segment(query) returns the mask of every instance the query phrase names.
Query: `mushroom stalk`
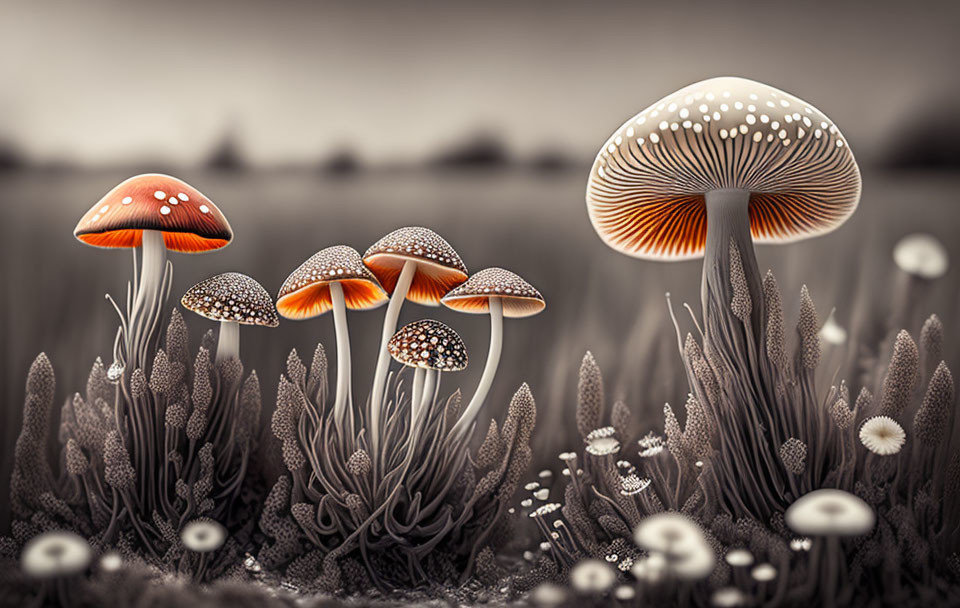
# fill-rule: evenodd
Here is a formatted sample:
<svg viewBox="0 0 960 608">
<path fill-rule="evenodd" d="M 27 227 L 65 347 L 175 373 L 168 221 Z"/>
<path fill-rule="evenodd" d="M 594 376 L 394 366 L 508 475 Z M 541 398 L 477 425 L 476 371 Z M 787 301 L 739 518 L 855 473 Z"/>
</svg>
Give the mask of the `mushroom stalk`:
<svg viewBox="0 0 960 608">
<path fill-rule="evenodd" d="M 724 189 L 705 192 L 707 213 L 707 230 L 701 292 L 706 338 L 715 342 L 731 339 L 730 331 L 744 321 L 735 317 L 731 304 L 736 294 L 731 277 L 731 250 L 735 246 L 739 255 L 749 299 L 749 321 L 753 330 L 753 340 L 759 344 L 762 334 L 761 330 L 764 305 L 762 283 L 753 245 L 749 212 L 750 191 L 737 189 Z"/>
<path fill-rule="evenodd" d="M 385 314 L 382 335 L 372 389 L 370 396 L 370 424 L 371 432 L 370 436 L 374 454 L 378 454 L 377 449 L 379 437 L 379 420 L 386 377 L 389 366 L 390 357 L 388 349 L 389 342 L 395 332 L 401 308 L 416 272 L 416 262 L 408 260 L 404 264 L 391 297 Z"/>
<path fill-rule="evenodd" d="M 451 431 L 451 435 L 458 440 L 463 438 L 478 415 L 481 408 L 491 387 L 497 371 L 502 348 L 502 338 L 503 316 L 502 301 L 498 298 L 489 298 L 489 309 L 491 324 L 491 334 L 488 355 L 480 382 L 473 397 Z"/>
<path fill-rule="evenodd" d="M 439 373 L 437 370 L 427 369 L 425 376 L 424 385 L 422 391 L 422 395 L 420 400 L 416 405 L 414 420 L 415 424 L 419 425 L 428 411 L 429 406 L 432 402 L 434 394 L 436 390 L 436 385 Z"/>
<path fill-rule="evenodd" d="M 144 315 L 149 314 L 150 310 L 159 311 L 161 307 L 155 301 L 160 293 L 166 262 L 166 248 L 162 232 L 155 230 L 143 230 L 141 245 L 141 267 L 136 297 L 130 315 L 127 340 L 128 347 L 132 347 L 139 336 L 139 327 Z M 131 360 L 127 362 L 139 367 L 140 362 Z M 128 357 L 136 357 L 136 352 L 128 353 Z"/>
<path fill-rule="evenodd" d="M 346 412 L 352 401 L 351 362 L 351 354 L 344 293 L 341 284 L 337 282 L 332 282 L 329 287 L 332 303 L 337 345 L 337 383 L 334 410 L 334 418 L 339 429 L 342 425 Z"/>
<path fill-rule="evenodd" d="M 237 321 L 224 320 L 220 322 L 220 328 L 215 359 L 216 363 L 229 359 L 234 358 L 239 360 L 240 354 L 240 325 Z"/>
</svg>

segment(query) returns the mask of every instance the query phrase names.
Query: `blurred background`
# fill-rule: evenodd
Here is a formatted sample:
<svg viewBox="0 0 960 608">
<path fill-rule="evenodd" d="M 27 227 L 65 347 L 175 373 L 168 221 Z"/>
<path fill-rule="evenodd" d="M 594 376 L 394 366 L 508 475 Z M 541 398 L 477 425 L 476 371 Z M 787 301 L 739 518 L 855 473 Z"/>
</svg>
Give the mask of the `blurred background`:
<svg viewBox="0 0 960 608">
<path fill-rule="evenodd" d="M 599 147 L 618 125 L 667 93 L 709 76 L 736 75 L 768 82 L 818 106 L 840 126 L 860 161 L 865 185 L 860 209 L 840 230 L 811 241 L 759 248 L 758 259 L 779 278 L 789 318 L 795 318 L 800 285 L 807 284 L 823 319 L 835 306 L 837 322 L 850 332 L 846 344 L 826 346 L 825 387 L 837 373 L 860 388 L 858 363 L 875 357 L 897 307 L 909 298 L 915 312 L 900 319 L 915 336 L 926 314 L 938 312 L 946 327 L 948 362 L 956 372 L 960 349 L 957 333 L 960 277 L 954 268 L 934 283 L 912 281 L 892 263 L 892 246 L 909 232 L 928 232 L 941 240 L 954 260 L 960 256 L 960 83 L 956 75 L 960 2 L 549 2 L 419 3 L 219 0 L 167 2 L 4 0 L 0 25 L 0 395 L 0 486 L 7 487 L 28 365 L 41 350 L 49 355 L 57 374 L 59 400 L 82 388 L 96 356 L 108 360 L 117 322 L 103 294 L 123 295 L 132 270 L 130 252 L 89 248 L 71 237 L 78 218 L 118 181 L 144 171 L 172 172 L 210 196 L 232 223 L 236 240 L 224 251 L 196 256 L 172 254 L 175 270 L 172 306 L 193 283 L 225 270 L 249 273 L 273 293 L 296 266 L 323 246 L 349 244 L 361 251 L 397 226 L 424 225 L 437 231 L 456 248 L 471 271 L 494 265 L 513 269 L 540 289 L 549 304 L 541 316 L 506 322 L 503 360 L 485 413 L 499 418 L 520 382 L 530 383 L 539 408 L 534 467 L 556 466 L 555 454 L 578 445 L 573 417 L 578 363 L 589 348 L 604 371 L 609 401 L 621 397 L 633 408 L 636 432 L 661 427 L 663 402 L 683 403 L 687 391 L 664 295 L 698 308 L 700 262 L 662 264 L 629 259 L 606 247 L 592 231 L 583 203 L 587 171 Z M 267 420 L 283 362 L 292 347 L 308 358 L 318 340 L 334 350 L 332 319 L 325 317 L 271 329 L 243 327 L 240 345 L 246 367 L 261 373 Z M 468 396 L 477 383 L 487 349 L 488 319 L 407 305 L 401 321 L 434 316 L 460 330 L 473 357 L 469 370 L 443 378 L 444 394 L 461 385 Z M 383 310 L 350 314 L 356 393 L 369 390 Z M 186 311 L 195 349 L 211 323 Z M 10 516 L 6 499 L 0 501 L 0 525 Z"/>
</svg>

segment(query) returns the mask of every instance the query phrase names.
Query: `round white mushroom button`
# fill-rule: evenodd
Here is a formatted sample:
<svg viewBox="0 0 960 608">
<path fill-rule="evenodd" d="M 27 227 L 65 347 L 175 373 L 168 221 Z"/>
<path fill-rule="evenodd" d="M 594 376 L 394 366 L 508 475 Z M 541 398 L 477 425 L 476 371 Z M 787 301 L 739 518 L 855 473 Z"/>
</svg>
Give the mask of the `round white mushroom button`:
<svg viewBox="0 0 960 608">
<path fill-rule="evenodd" d="M 158 190 L 154 192 L 154 197 L 158 200 L 163 200 L 167 197 L 166 196 L 165 192 Z"/>
<path fill-rule="evenodd" d="M 189 198 L 186 194 L 181 192 L 177 196 L 179 199 L 185 202 L 189 200 Z"/>
<path fill-rule="evenodd" d="M 205 205 L 201 205 L 199 208 L 200 212 L 205 214 L 209 213 L 209 207 Z"/>
<path fill-rule="evenodd" d="M 132 203 L 133 200 L 132 197 L 128 196 L 122 199 L 122 204 L 127 205 L 131 203 Z"/>
<path fill-rule="evenodd" d="M 165 205 L 160 207 L 160 213 L 163 215 L 167 215 L 171 213 L 171 208 Z"/>
<path fill-rule="evenodd" d="M 172 205 L 178 205 L 180 201 L 176 197 L 172 197 L 172 195 L 168 200 L 168 202 Z"/>
</svg>

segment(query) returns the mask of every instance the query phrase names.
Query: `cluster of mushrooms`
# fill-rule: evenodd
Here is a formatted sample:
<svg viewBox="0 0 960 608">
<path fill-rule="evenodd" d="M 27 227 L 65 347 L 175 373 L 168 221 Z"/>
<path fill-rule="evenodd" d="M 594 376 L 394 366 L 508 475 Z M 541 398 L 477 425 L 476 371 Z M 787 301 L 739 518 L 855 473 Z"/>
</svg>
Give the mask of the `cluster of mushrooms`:
<svg viewBox="0 0 960 608">
<path fill-rule="evenodd" d="M 240 325 L 278 326 L 278 315 L 291 320 L 311 319 L 332 311 L 337 341 L 337 377 L 333 417 L 339 432 L 353 406 L 350 342 L 346 310 L 369 310 L 387 304 L 368 408 L 369 436 L 373 453 L 377 453 L 390 358 L 414 369 L 412 423 L 416 424 L 438 388 L 440 373 L 464 370 L 469 357 L 458 333 L 437 320 L 426 319 L 396 329 L 404 300 L 427 306 L 442 305 L 465 313 L 490 314 L 491 330 L 489 352 L 479 386 L 450 433 L 451 439 L 462 440 L 471 431 L 496 375 L 502 347 L 503 319 L 532 316 L 545 309 L 545 300 L 538 290 L 514 273 L 494 266 L 470 275 L 457 252 L 439 235 L 424 227 L 404 227 L 390 233 L 371 246 L 362 257 L 356 249 L 343 245 L 328 247 L 314 254 L 287 277 L 279 291 L 276 306 L 266 289 L 249 275 L 233 272 L 216 275 L 189 288 L 180 301 L 185 308 L 220 324 L 215 361 L 240 357 Z M 226 217 L 210 199 L 178 178 L 160 174 L 144 174 L 127 179 L 108 193 L 82 217 L 75 230 L 75 237 L 88 244 L 108 248 L 140 248 L 142 254 L 130 324 L 142 323 L 143 317 L 159 315 L 158 297 L 170 279 L 165 272 L 167 251 L 198 253 L 224 248 L 234 236 Z"/>
</svg>

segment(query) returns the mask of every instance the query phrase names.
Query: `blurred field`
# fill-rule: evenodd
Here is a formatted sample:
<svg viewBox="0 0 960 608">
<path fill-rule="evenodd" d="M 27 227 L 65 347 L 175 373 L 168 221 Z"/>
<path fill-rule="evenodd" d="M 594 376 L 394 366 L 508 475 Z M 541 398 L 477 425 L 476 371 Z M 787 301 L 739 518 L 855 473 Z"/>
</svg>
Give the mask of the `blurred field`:
<svg viewBox="0 0 960 608">
<path fill-rule="evenodd" d="M 240 173 L 177 173 L 211 197 L 227 215 L 235 230 L 235 242 L 221 252 L 197 256 L 173 254 L 175 298 L 197 281 L 225 270 L 249 273 L 275 294 L 286 275 L 315 251 L 332 244 L 349 244 L 361 251 L 392 228 L 420 224 L 438 231 L 458 250 L 471 272 L 496 264 L 516 271 L 542 290 L 549 306 L 538 318 L 507 321 L 501 369 L 488 403 L 489 414 L 499 416 L 519 383 L 528 381 L 539 404 L 534 466 L 554 466 L 556 453 L 577 444 L 573 415 L 576 371 L 585 349 L 592 350 L 604 371 L 610 399 L 623 397 L 634 411 L 638 426 L 659 423 L 663 401 L 683 402 L 686 391 L 663 293 L 671 291 L 677 308 L 685 300 L 698 309 L 700 262 L 660 264 L 629 259 L 606 247 L 592 231 L 583 203 L 586 170 L 544 174 L 508 170 L 491 172 L 384 172 L 337 178 L 306 172 Z M 3 327 L 0 366 L 2 398 L 0 478 L 5 496 L 15 439 L 19 431 L 25 372 L 38 351 L 46 351 L 56 369 L 60 399 L 83 387 L 91 363 L 98 354 L 108 360 L 117 320 L 103 296 L 108 291 L 120 300 L 132 271 L 129 251 L 91 249 L 71 237 L 76 220 L 127 173 L 26 172 L 0 175 L 0 241 Z M 842 228 L 826 237 L 785 246 L 765 246 L 758 251 L 761 267 L 774 269 L 783 290 L 789 316 L 795 317 L 799 287 L 806 282 L 823 318 L 836 305 L 838 321 L 869 346 L 883 334 L 885 319 L 905 282 L 889 255 L 898 237 L 920 230 L 939 236 L 955 260 L 960 259 L 958 195 L 960 174 L 865 174 L 862 207 Z M 332 320 L 326 317 L 301 323 L 285 322 L 277 329 L 242 328 L 241 349 L 246 366 L 260 371 L 268 411 L 284 360 L 291 347 L 308 357 L 319 339 L 334 353 Z M 487 349 L 487 318 L 407 305 L 400 322 L 432 316 L 456 327 L 464 338 L 472 356 L 470 369 L 443 379 L 444 394 L 459 385 L 469 394 L 478 380 Z M 938 312 L 947 330 L 948 362 L 956 372 L 960 349 L 956 334 L 960 278 L 954 266 L 946 277 L 914 293 L 919 312 L 909 328 L 915 335 L 926 312 Z M 355 393 L 366 397 L 383 311 L 350 314 Z M 195 349 L 203 332 L 214 324 L 185 312 Z M 845 360 L 843 352 L 829 351 L 827 359 L 837 367 Z M 0 520 L 7 521 L 7 500 L 0 502 Z"/>
</svg>

